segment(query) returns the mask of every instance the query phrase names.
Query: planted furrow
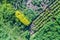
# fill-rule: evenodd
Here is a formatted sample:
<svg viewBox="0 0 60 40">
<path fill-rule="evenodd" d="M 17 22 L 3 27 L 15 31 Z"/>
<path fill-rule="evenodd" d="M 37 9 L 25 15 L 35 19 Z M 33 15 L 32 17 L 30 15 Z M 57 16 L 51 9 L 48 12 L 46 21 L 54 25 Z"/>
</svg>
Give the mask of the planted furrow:
<svg viewBox="0 0 60 40">
<path fill-rule="evenodd" d="M 57 16 L 57 13 L 60 13 L 60 10 L 57 10 L 56 14 Z"/>
<path fill-rule="evenodd" d="M 51 9 L 54 9 L 55 7 L 58 6 L 58 4 L 57 1 L 54 2 L 55 5 L 53 6 L 53 4 L 50 6 L 51 7 Z M 40 16 L 34 21 L 34 23 L 36 22 L 36 25 L 38 22 L 36 22 L 40 18 Z M 56 3 L 56 4 L 55 3 Z"/>
<path fill-rule="evenodd" d="M 43 24 L 39 25 L 39 26 L 37 30 L 38 30 L 45 24 L 50 20 L 52 16 L 47 19 L 45 19 L 47 20 L 41 23 Z"/>
<path fill-rule="evenodd" d="M 54 3 L 49 6 L 52 7 L 59 1 L 55 0 L 57 1 L 53 2 Z"/>
<path fill-rule="evenodd" d="M 46 21 L 41 25 L 40 26 L 40 27 L 44 25 L 46 23 L 47 23 L 48 20 L 49 20 L 53 17 L 52 16 L 48 19 L 47 18 L 47 21 Z M 37 36 L 35 35 L 40 33 L 39 32 L 36 32 L 36 33 L 31 36 Z M 59 9 L 55 14 L 59 13 L 60 11 Z M 41 31 L 43 28 L 43 27 L 40 29 L 39 27 L 39 30 L 37 31 Z"/>
<path fill-rule="evenodd" d="M 41 27 L 43 28 L 37 30 L 37 32 L 32 35 L 30 39 L 36 37 L 34 36 L 38 35 L 40 31 L 43 31 L 41 30 L 45 27 Z M 46 20 L 39 28 L 47 22 Z M 48 18 L 47 20 L 49 20 Z"/>
<path fill-rule="evenodd" d="M 48 15 L 46 15 L 46 17 L 41 20 L 38 20 L 39 22 L 38 21 L 35 27 L 33 27 L 33 29 L 37 29 L 38 30 L 39 27 L 37 27 L 41 25 L 41 23 L 44 23 L 45 20 L 50 16 L 51 16 L 51 13 L 50 14 L 47 13 Z M 59 7 L 58 5 L 52 12 L 52 13 L 55 12 Z M 41 22 L 39 23 L 39 22 Z M 48 21 L 48 20 L 47 20 Z M 43 24 L 42 24 L 43 25 Z"/>
<path fill-rule="evenodd" d="M 40 25 L 40 26 L 38 30 L 40 30 L 40 27 L 41 27 L 50 20 L 53 16 L 52 16 L 49 18 L 44 22 Z M 55 12 L 55 16 L 56 15 L 60 13 L 60 10 L 57 10 L 57 12 Z"/>
<path fill-rule="evenodd" d="M 53 13 L 58 10 L 60 6 L 58 6 L 51 12 Z"/>
<path fill-rule="evenodd" d="M 37 32 L 35 33 L 30 37 L 32 38 L 39 34 L 39 32 Z M 40 27 L 44 25 L 46 23 L 47 23 L 48 20 L 50 20 L 52 16 L 48 19 L 47 20 L 47 21 L 42 24 Z M 58 11 L 54 14 L 60 13 L 60 10 L 56 10 Z M 40 29 L 39 27 L 38 31 L 40 31 L 45 27 L 43 27 Z"/>
<path fill-rule="evenodd" d="M 44 15 L 44 12 L 40 14 L 33 22 L 34 23 L 38 20 L 39 20 L 42 15 Z"/>
<path fill-rule="evenodd" d="M 34 24 L 37 25 L 33 27 L 33 29 L 37 28 L 38 25 L 42 23 L 41 22 L 45 19 L 46 19 L 47 16 L 45 14 L 45 16 L 38 20 L 37 23 L 38 24 Z M 48 15 L 48 14 L 47 13 L 47 15 Z M 50 14 L 49 13 L 49 15 L 50 15 Z M 40 22 L 38 22 L 38 21 L 39 21 Z"/>
<path fill-rule="evenodd" d="M 39 17 L 38 21 L 35 22 L 35 26 L 39 21 L 40 18 L 41 20 L 41 17 L 44 16 L 45 13 L 44 12 L 42 16 L 41 16 Z"/>
<path fill-rule="evenodd" d="M 33 29 L 37 29 L 38 31 L 38 28 L 39 28 L 41 24 L 43 24 L 43 22 L 47 21 L 47 18 L 51 16 L 51 14 L 47 14 L 50 16 L 46 16 L 43 20 L 39 21 L 41 22 L 37 24 Z M 38 27 L 38 26 L 39 26 L 39 27 Z"/>
<path fill-rule="evenodd" d="M 38 26 L 48 18 L 46 17 L 50 17 L 51 15 L 52 14 L 48 14 L 48 16 L 47 16 L 42 20 L 40 22 L 37 26 L 36 24 L 36 28 Z"/>
<path fill-rule="evenodd" d="M 55 7 L 56 7 L 52 12 L 58 9 L 59 8 L 58 3 L 57 4 L 58 7 L 54 6 Z M 38 22 L 40 21 L 36 22 L 37 25 Z"/>
<path fill-rule="evenodd" d="M 58 6 L 58 3 L 55 4 L 55 5 L 50 8 L 53 9 Z"/>
<path fill-rule="evenodd" d="M 55 14 L 56 10 L 57 12 L 60 6 L 58 6 L 51 12 Z"/>
<path fill-rule="evenodd" d="M 41 19 L 37 19 L 39 20 L 35 22 L 35 26 L 36 25 L 43 19 L 44 19 L 44 17 L 48 15 L 48 11 L 45 11 L 47 12 L 43 14 L 40 18 Z"/>
<path fill-rule="evenodd" d="M 49 21 L 53 16 L 51 16 L 46 19 L 44 20 L 47 20 L 43 22 L 42 20 L 42 24 L 40 23 L 38 24 L 41 24 L 37 26 L 36 30 L 40 29 L 43 25 Z M 53 13 L 55 14 L 53 15 L 57 15 L 60 11 L 60 10 L 56 10 L 58 11 Z M 39 26 L 39 27 L 38 28 L 38 26 Z"/>
<path fill-rule="evenodd" d="M 30 39 L 34 39 L 35 36 L 39 37 L 38 36 L 41 36 L 43 33 L 42 30 L 44 28 L 43 26 L 44 26 L 45 24 L 48 23 L 50 20 L 52 20 L 54 16 L 58 15 L 60 13 L 60 1 L 57 0 L 53 4 L 51 4 L 51 6 L 49 6 L 52 10 L 48 12 L 48 11 L 45 11 L 43 15 L 38 17 L 38 19 L 36 19 L 36 21 L 34 23 L 36 25 L 32 29 L 36 31 L 31 37 Z M 40 34 L 41 33 L 41 35 Z M 37 35 L 39 35 L 37 36 Z M 42 33 L 41 32 L 42 32 Z"/>
<path fill-rule="evenodd" d="M 40 18 L 39 20 L 38 18 L 38 22 L 37 20 L 35 23 L 36 26 L 40 21 L 41 20 L 43 19 L 46 14 L 44 16 L 43 14 Z"/>
<path fill-rule="evenodd" d="M 36 23 L 35 21 L 35 25 L 37 25 L 40 21 L 44 19 L 45 16 L 43 15 L 39 20 L 38 19 Z M 37 27 L 35 26 L 34 26 L 33 29 Z"/>
<path fill-rule="evenodd" d="M 39 22 L 39 19 L 41 19 L 40 15 L 33 23 L 37 24 Z M 58 2 L 55 6 L 52 7 L 54 7 L 58 6 Z M 57 1 L 56 0 L 56 2 L 57 2 Z M 44 13 L 44 15 L 45 15 L 45 14 Z M 43 16 L 43 15 L 42 14 L 42 16 Z M 38 22 L 37 21 L 38 19 Z"/>
</svg>

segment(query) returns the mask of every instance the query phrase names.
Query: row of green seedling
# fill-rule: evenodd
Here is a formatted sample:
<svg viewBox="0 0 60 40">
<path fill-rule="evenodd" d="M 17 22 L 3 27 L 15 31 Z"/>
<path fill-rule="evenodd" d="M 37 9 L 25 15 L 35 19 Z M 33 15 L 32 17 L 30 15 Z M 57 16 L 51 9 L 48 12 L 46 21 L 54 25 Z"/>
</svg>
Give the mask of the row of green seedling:
<svg viewBox="0 0 60 40">
<path fill-rule="evenodd" d="M 58 14 L 60 12 L 59 8 L 55 13 L 53 10 L 53 13 Z M 47 20 L 48 20 L 52 17 L 54 16 L 52 16 L 48 19 Z M 38 33 L 37 31 L 35 34 Z M 46 21 L 46 22 L 47 22 L 48 21 Z M 44 24 L 45 24 L 45 23 L 44 22 Z M 42 23 L 42 25 L 43 25 L 43 24 Z M 41 30 L 41 29 L 40 28 L 40 30 Z"/>
<path fill-rule="evenodd" d="M 47 16 L 46 18 L 48 17 L 46 14 L 43 13 L 44 14 L 43 16 L 44 17 L 37 20 L 37 22 L 35 22 L 35 25 L 37 25 L 37 26 L 34 27 L 34 28 L 38 27 L 38 25 L 40 26 L 41 22 L 43 22 L 43 21 L 40 21 L 45 19 L 45 16 Z M 60 7 L 57 5 L 52 7 L 56 7 L 52 12 L 53 12 Z M 57 8 L 56 6 L 58 6 Z M 40 20 L 40 19 L 42 19 Z M 58 4 L 58 3 L 57 3 Z M 47 13 L 48 14 L 48 13 Z M 45 16 L 44 16 L 45 15 Z M 40 23 L 39 22 L 40 22 Z M 39 23 L 39 24 L 38 24 Z"/>
</svg>

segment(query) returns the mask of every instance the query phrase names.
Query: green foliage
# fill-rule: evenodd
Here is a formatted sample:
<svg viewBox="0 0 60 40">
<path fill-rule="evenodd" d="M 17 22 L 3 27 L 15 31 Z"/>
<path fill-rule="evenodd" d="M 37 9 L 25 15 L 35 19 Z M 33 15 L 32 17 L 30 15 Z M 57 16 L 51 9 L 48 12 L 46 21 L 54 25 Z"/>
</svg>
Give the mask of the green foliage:
<svg viewBox="0 0 60 40">
<path fill-rule="evenodd" d="M 51 20 L 47 23 L 37 32 L 31 37 L 31 40 L 60 40 L 60 19 L 59 21 L 60 17 L 60 14 L 59 16 L 60 13 L 56 15 L 54 17 L 56 20 L 55 21 Z"/>
<path fill-rule="evenodd" d="M 15 16 L 15 12 L 16 10 L 21 10 L 24 13 L 25 16 L 27 16 L 27 17 L 30 20 L 31 23 L 38 14 L 37 14 L 38 13 L 32 10 L 33 10 L 26 7 L 26 2 L 27 2 L 27 0 L 0 0 L 0 40 L 29 40 L 30 39 L 30 40 L 60 40 L 60 9 L 59 9 L 60 6 L 58 6 L 59 4 L 57 3 L 57 1 L 56 2 L 57 4 L 56 4 L 56 6 L 54 6 L 55 5 L 55 3 L 54 4 L 52 4 L 52 6 L 50 6 L 53 10 L 52 13 L 55 13 L 55 14 L 53 14 L 52 19 L 51 18 L 49 22 L 45 23 L 42 22 L 45 21 L 45 19 L 47 19 L 47 17 L 49 16 L 48 13 L 45 14 L 43 14 L 43 16 L 41 16 L 42 18 L 41 19 L 39 18 L 39 21 L 37 21 L 37 23 L 36 24 L 38 24 L 36 27 L 35 31 L 37 29 L 40 28 L 40 25 L 39 25 L 41 23 L 43 25 L 44 24 L 44 26 L 35 33 L 35 34 L 32 35 L 31 37 L 29 32 L 30 26 L 27 27 L 27 26 L 26 26 L 20 22 Z M 36 0 L 34 0 L 32 2 L 32 4 L 37 6 L 40 7 L 41 5 L 40 5 L 41 4 L 41 0 L 38 0 L 36 1 Z M 46 4 L 50 4 L 48 2 L 44 1 Z M 53 1 L 53 0 L 50 0 L 50 1 Z M 17 3 L 18 5 L 16 5 Z M 56 6 L 58 6 L 57 8 Z M 38 24 L 38 22 L 40 23 Z M 56 8 L 54 9 L 54 8 Z M 57 11 L 55 12 L 55 11 Z M 47 16 L 45 17 L 45 16 Z M 59 9 L 59 10 L 58 9 Z M 38 19 L 37 19 L 38 20 Z M 42 21 L 41 20 L 42 20 Z M 41 22 L 40 22 L 41 21 Z"/>
<path fill-rule="evenodd" d="M 46 15 L 46 13 L 43 16 L 41 16 L 41 18 L 43 17 L 44 18 L 38 21 L 38 20 L 35 23 L 37 24 L 37 26 L 33 26 L 36 27 L 35 31 L 37 28 L 40 28 L 36 33 L 31 36 L 30 40 L 60 40 L 60 9 L 59 9 L 60 6 L 58 5 L 59 4 L 58 1 L 55 1 L 56 3 L 54 3 L 54 7 L 53 4 L 50 7 L 53 9 L 52 12 L 51 11 L 49 13 L 52 13 L 52 17 L 49 16 L 49 17 L 47 18 L 48 15 Z M 50 18 L 50 20 L 47 23 L 46 20 L 48 20 Z M 44 25 L 41 27 L 41 25 Z M 44 20 L 43 22 L 42 20 Z M 46 23 L 44 23 L 45 21 Z M 55 4 L 57 4 L 55 5 Z M 56 6 L 58 6 L 56 7 Z M 39 24 L 39 26 L 38 25 Z M 47 14 L 48 14 L 48 13 Z M 46 16 L 45 16 L 46 15 Z M 38 17 L 39 18 L 39 17 Z M 46 18 L 47 18 L 47 19 Z M 45 19 L 45 20 L 44 20 Z M 36 23 L 37 22 L 37 23 Z M 39 23 L 38 22 L 39 22 Z M 38 23 L 38 24 L 37 23 Z M 40 28 L 41 27 L 41 28 Z"/>
<path fill-rule="evenodd" d="M 59 25 L 56 23 L 52 22 L 48 22 L 47 24 L 43 26 L 43 28 L 38 31 L 38 34 L 37 32 L 33 39 L 30 40 L 40 40 L 38 39 L 43 40 L 57 40 L 55 39 L 60 40 L 60 31 L 59 33 L 60 29 L 60 25 Z"/>
<path fill-rule="evenodd" d="M 24 16 L 27 16 L 30 21 L 32 22 L 32 19 L 33 21 L 36 16 L 37 16 L 37 12 L 36 12 L 31 9 L 26 9 L 22 12 L 26 15 Z"/>
<path fill-rule="evenodd" d="M 9 3 L 14 6 L 15 10 L 16 9 L 22 10 L 26 8 L 26 0 L 7 0 L 7 3 Z"/>
<path fill-rule="evenodd" d="M 23 40 L 24 37 L 24 40 L 27 40 L 27 38 L 25 36 L 29 34 L 26 34 L 26 33 L 29 33 L 28 31 L 25 33 L 26 35 L 21 38 L 22 35 L 21 34 L 23 34 L 25 31 L 24 29 L 25 28 L 25 25 L 22 24 L 19 22 L 19 20 L 17 20 L 14 13 L 15 13 L 15 10 L 11 4 L 2 4 L 2 5 L 0 5 L 0 40 Z"/>
</svg>

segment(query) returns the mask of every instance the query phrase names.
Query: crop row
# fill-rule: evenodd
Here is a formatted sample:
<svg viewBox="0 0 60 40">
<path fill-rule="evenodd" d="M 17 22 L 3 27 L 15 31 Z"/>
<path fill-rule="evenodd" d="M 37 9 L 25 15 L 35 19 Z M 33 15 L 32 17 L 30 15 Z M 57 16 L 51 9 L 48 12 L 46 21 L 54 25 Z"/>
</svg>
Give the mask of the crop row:
<svg viewBox="0 0 60 40">
<path fill-rule="evenodd" d="M 38 30 L 45 24 L 53 17 L 53 15 L 55 15 L 58 14 L 60 12 L 59 10 L 59 8 L 60 7 L 58 1 L 55 1 L 51 6 L 48 6 L 53 9 L 50 11 L 50 10 L 47 10 L 45 12 L 42 13 L 42 16 L 40 16 L 33 22 L 35 25 L 32 29 L 36 31 L 36 30 Z M 53 5 L 55 3 L 55 5 Z M 56 3 L 55 2 L 56 2 Z"/>
</svg>

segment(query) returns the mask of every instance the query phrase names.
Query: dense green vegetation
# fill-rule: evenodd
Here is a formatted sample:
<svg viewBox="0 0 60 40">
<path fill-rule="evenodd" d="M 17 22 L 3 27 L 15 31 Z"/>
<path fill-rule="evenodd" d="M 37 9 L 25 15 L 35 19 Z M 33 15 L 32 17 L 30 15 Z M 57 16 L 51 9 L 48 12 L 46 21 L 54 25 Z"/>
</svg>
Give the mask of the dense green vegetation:
<svg viewBox="0 0 60 40">
<path fill-rule="evenodd" d="M 0 40 L 20 40 L 21 39 L 21 40 L 27 40 L 26 36 L 28 36 L 29 34 L 28 30 L 25 29 L 25 27 L 27 27 L 20 22 L 20 23 L 18 19 L 17 20 L 14 13 L 15 13 L 15 10 L 14 7 L 11 4 L 2 4 L 0 5 Z M 23 37 L 22 35 L 24 35 Z M 22 36 L 22 39 L 21 36 Z M 25 31 L 25 30 L 27 30 Z M 24 34 L 23 34 L 24 33 Z M 23 39 L 24 38 L 24 39 Z"/>
<path fill-rule="evenodd" d="M 9 1 L 9 0 L 1 0 L 1 2 L 0 2 L 1 4 L 0 4 L 0 40 L 28 40 L 29 39 L 29 31 L 28 31 L 29 29 L 28 30 L 29 26 L 28 27 L 21 23 L 15 16 L 15 12 L 16 10 L 21 10 L 25 16 L 27 16 L 28 19 L 32 22 L 32 21 L 35 17 L 36 16 L 36 13 L 32 9 L 25 9 L 23 8 L 24 6 L 22 4 L 20 4 L 21 6 L 17 7 L 17 9 L 14 7 L 14 5 L 12 4 L 14 2 L 14 0 L 12 1 L 11 0 Z M 22 9 L 24 9 L 24 10 L 22 11 Z M 15 5 L 16 7 L 17 5 Z M 23 6 L 22 8 L 21 6 Z M 20 9 L 19 7 L 21 7 Z M 21 0 L 20 0 L 21 3 Z M 15 2 L 16 3 L 16 2 Z"/>
<path fill-rule="evenodd" d="M 60 40 L 60 12 L 58 15 L 54 17 L 55 21 L 51 20 L 47 23 L 36 33 L 31 37 L 31 40 Z"/>
<path fill-rule="evenodd" d="M 59 9 L 60 7 L 58 1 L 56 1 L 48 7 L 50 7 L 51 10 L 49 10 L 49 8 L 46 9 L 42 14 L 39 15 L 39 17 L 36 18 L 36 20 L 35 19 L 33 23 L 36 25 L 32 28 L 33 30 L 38 30 L 41 27 L 46 24 L 48 21 L 51 20 L 51 18 L 53 17 L 53 15 L 55 15 L 58 14 L 60 9 Z M 54 4 L 55 4 L 55 5 Z M 54 6 L 53 5 L 54 5 Z M 57 7 L 56 7 L 57 6 Z M 39 27 L 38 27 L 39 26 Z"/>
<path fill-rule="evenodd" d="M 46 8 L 45 11 L 40 14 L 39 14 L 39 16 L 37 17 L 38 13 L 37 11 L 39 11 L 39 10 L 43 11 L 41 9 L 41 5 L 40 5 L 43 1 L 42 0 L 38 0 L 36 1 L 36 0 L 33 0 L 32 3 L 34 6 L 38 6 L 38 8 L 40 8 L 39 10 L 35 11 L 32 9 L 27 8 L 26 4 L 27 0 L 0 0 L 0 40 L 60 40 L 60 1 L 57 0 L 48 0 L 52 2 L 46 2 L 46 1 L 44 1 L 45 4 L 49 5 L 49 8 Z M 34 27 L 32 27 L 32 30 L 36 32 L 33 35 L 30 35 L 30 30 L 31 28 L 30 27 L 31 24 L 27 26 L 20 22 L 19 19 L 16 18 L 15 13 L 18 10 L 22 11 L 23 13 L 30 20 L 30 23 L 32 23 L 33 22 L 35 25 Z M 49 10 L 49 8 L 52 10 Z M 54 2 L 53 2 L 54 1 Z M 53 3 L 52 3 L 53 2 Z M 50 5 L 49 4 L 50 4 Z M 37 17 L 37 18 L 36 18 Z"/>
<path fill-rule="evenodd" d="M 60 31 L 59 33 L 60 29 L 60 8 L 59 1 L 56 0 L 53 4 L 50 5 L 50 7 L 52 10 L 53 11 L 50 10 L 50 11 L 46 9 L 45 13 L 44 11 L 41 17 L 39 16 L 34 22 L 34 24 L 37 25 L 32 28 L 32 29 L 37 32 L 34 34 L 32 35 L 34 36 L 31 36 L 30 40 L 60 40 Z M 39 31 L 36 31 L 37 29 Z M 53 7 L 53 5 L 54 5 L 54 6 Z M 41 14 L 40 13 L 40 15 L 41 15 Z M 47 16 L 46 17 L 46 15 L 47 15 Z"/>
</svg>

